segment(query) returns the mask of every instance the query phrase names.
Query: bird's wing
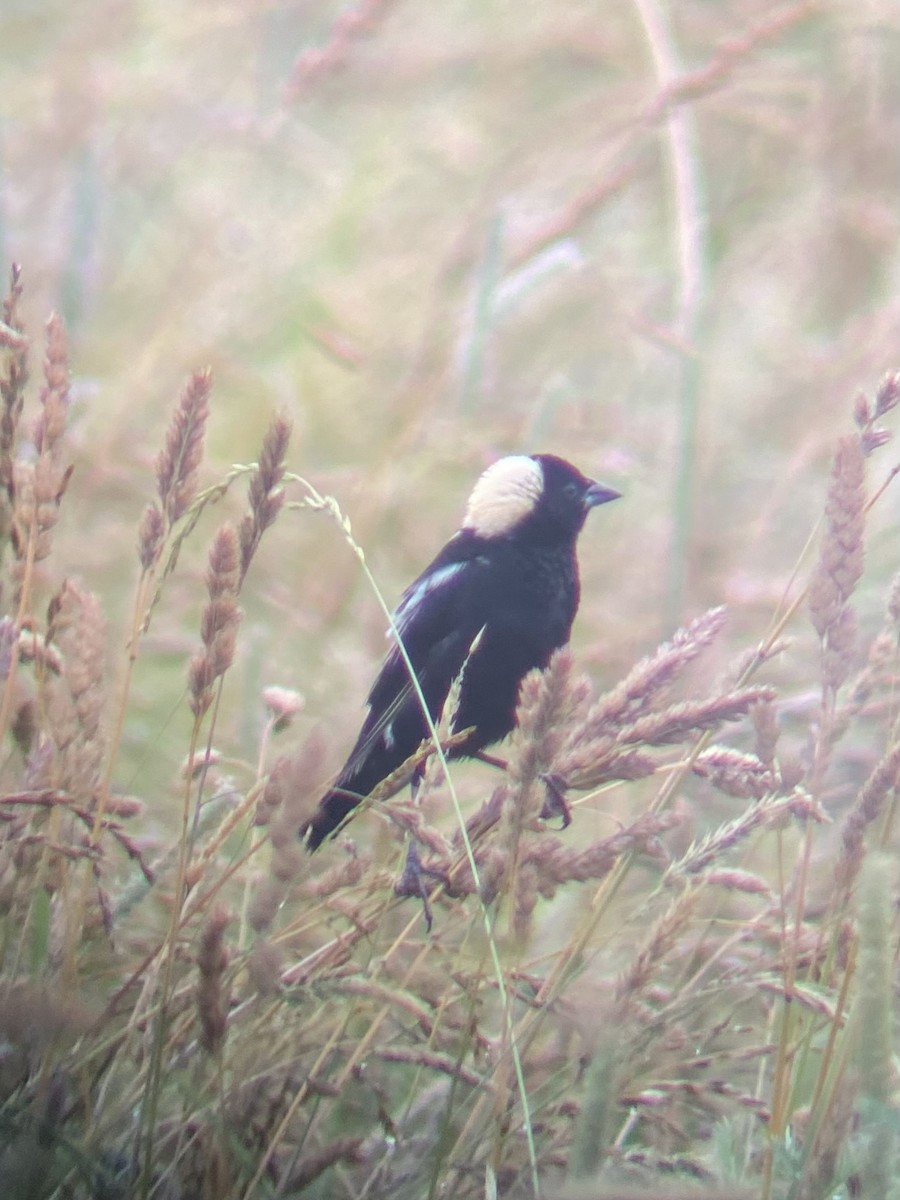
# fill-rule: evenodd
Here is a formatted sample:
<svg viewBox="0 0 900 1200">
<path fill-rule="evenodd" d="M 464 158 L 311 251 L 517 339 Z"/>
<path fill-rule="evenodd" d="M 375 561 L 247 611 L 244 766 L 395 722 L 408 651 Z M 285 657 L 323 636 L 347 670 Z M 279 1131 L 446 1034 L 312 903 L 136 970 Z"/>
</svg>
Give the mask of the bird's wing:
<svg viewBox="0 0 900 1200">
<path fill-rule="evenodd" d="M 431 596 L 430 604 L 442 610 L 455 593 L 460 583 L 464 582 L 459 577 L 472 570 L 472 560 L 462 560 L 433 565 L 405 590 L 393 614 L 393 621 L 396 629 L 402 637 L 407 629 L 422 622 L 425 616 L 423 607 Z"/>
<path fill-rule="evenodd" d="M 481 626 L 477 617 L 470 614 L 469 597 L 485 564 L 469 541 L 453 539 L 427 569 L 403 593 L 393 618 L 418 682 L 427 699 L 439 709 Z M 379 738 L 390 744 L 392 724 L 406 705 L 420 706 L 404 656 L 396 643 L 389 652 L 368 696 L 369 712 L 343 774 L 352 775 L 358 770 Z"/>
</svg>

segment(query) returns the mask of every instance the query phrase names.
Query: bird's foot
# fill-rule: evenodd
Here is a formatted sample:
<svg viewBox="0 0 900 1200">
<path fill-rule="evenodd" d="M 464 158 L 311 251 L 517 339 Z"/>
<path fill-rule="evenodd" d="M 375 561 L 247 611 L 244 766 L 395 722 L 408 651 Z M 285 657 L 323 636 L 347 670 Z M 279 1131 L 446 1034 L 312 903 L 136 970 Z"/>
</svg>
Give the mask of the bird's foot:
<svg viewBox="0 0 900 1200">
<path fill-rule="evenodd" d="M 561 818 L 561 828 L 565 829 L 571 824 L 572 818 L 571 809 L 566 796 L 567 788 L 565 780 L 562 776 L 552 773 L 542 773 L 540 777 L 546 788 L 545 800 L 539 815 L 541 819 L 550 819 L 557 816 Z"/>
<path fill-rule="evenodd" d="M 503 771 L 508 770 L 508 760 L 504 759 L 481 750 L 474 752 L 472 757 L 480 761 Z"/>
<path fill-rule="evenodd" d="M 431 932 L 433 917 L 426 880 L 430 879 L 447 886 L 449 879 L 444 870 L 423 866 L 416 841 L 410 841 L 403 870 L 394 888 L 396 895 L 402 897 L 418 897 L 422 903 L 427 932 Z"/>
</svg>

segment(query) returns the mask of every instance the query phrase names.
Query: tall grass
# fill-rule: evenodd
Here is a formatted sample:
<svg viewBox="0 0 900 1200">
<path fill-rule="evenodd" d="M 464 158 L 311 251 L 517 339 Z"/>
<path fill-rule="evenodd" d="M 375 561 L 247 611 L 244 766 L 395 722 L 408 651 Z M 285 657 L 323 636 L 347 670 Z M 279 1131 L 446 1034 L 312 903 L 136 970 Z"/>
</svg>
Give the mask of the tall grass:
<svg viewBox="0 0 900 1200">
<path fill-rule="evenodd" d="M 274 418 L 256 461 L 210 483 L 202 451 L 214 402 L 210 373 L 195 373 L 176 402 L 136 535 L 129 638 L 109 655 L 102 593 L 56 572 L 53 536 L 70 503 L 68 353 L 62 320 L 48 321 L 43 369 L 34 370 L 16 270 L 4 307 L 0 477 L 3 481 L 2 790 L 0 797 L 0 1192 L 15 1197 L 506 1196 L 736 1195 L 805 1197 L 897 1194 L 897 1101 L 890 1059 L 895 1020 L 897 792 L 900 764 L 896 703 L 900 582 L 890 587 L 882 629 L 865 644 L 853 613 L 869 510 L 882 499 L 869 483 L 870 463 L 889 437 L 883 423 L 900 402 L 900 378 L 890 375 L 871 398 L 858 399 L 833 455 L 816 564 L 787 587 L 765 636 L 713 684 L 698 670 L 728 620 L 722 607 L 698 615 L 599 694 L 570 648 L 525 681 L 505 770 L 452 766 L 432 754 L 418 804 L 399 798 L 367 805 L 340 838 L 311 859 L 296 835 L 328 781 L 324 735 L 290 738 L 301 703 L 295 693 L 274 686 L 240 700 L 260 713 L 256 762 L 231 752 L 219 711 L 243 649 L 241 616 L 259 547 L 272 525 L 332 513 L 334 537 L 354 542 L 339 505 L 288 470 L 289 422 Z M 147 849 L 154 795 L 116 790 L 118 752 L 131 720 L 150 628 L 168 621 L 167 596 L 212 504 L 246 484 L 246 512 L 212 534 L 195 651 L 183 655 L 187 733 L 178 825 L 168 846 Z M 814 675 L 791 683 L 810 692 L 805 745 L 781 727 L 797 720 L 768 678 L 792 659 L 784 638 L 809 615 L 820 647 Z M 436 881 L 427 905 L 397 893 L 409 839 Z"/>
</svg>

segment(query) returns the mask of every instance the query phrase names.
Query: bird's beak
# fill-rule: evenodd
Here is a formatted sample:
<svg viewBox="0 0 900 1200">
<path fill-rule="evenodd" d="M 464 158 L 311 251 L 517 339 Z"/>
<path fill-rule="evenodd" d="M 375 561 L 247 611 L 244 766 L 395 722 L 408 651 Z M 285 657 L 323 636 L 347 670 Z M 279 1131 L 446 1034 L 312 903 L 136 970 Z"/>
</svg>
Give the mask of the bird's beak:
<svg viewBox="0 0 900 1200">
<path fill-rule="evenodd" d="M 583 502 L 586 509 L 598 506 L 621 497 L 621 493 L 609 486 L 598 482 L 592 482 L 585 492 Z"/>
</svg>

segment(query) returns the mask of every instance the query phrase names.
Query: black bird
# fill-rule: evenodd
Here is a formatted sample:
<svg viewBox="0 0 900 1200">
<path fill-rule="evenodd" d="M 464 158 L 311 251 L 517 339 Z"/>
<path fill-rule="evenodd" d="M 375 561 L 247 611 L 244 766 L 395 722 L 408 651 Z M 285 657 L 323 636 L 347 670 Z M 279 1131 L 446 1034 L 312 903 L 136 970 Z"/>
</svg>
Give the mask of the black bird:
<svg viewBox="0 0 900 1200">
<path fill-rule="evenodd" d="M 462 527 L 403 594 L 393 617 L 434 721 L 438 720 L 454 680 L 463 670 L 453 727 L 460 732 L 472 727 L 472 734 L 451 753 L 470 757 L 513 730 L 520 684 L 529 670 L 545 667 L 554 651 L 568 642 L 581 591 L 574 544 L 591 508 L 618 498 L 620 492 L 584 477 L 574 466 L 556 456 L 542 455 L 502 457 L 481 475 L 470 497 Z M 356 805 L 415 752 L 430 732 L 398 646 L 392 647 L 368 695 L 368 714 L 347 763 L 302 832 L 309 850 L 314 851 Z"/>
</svg>

